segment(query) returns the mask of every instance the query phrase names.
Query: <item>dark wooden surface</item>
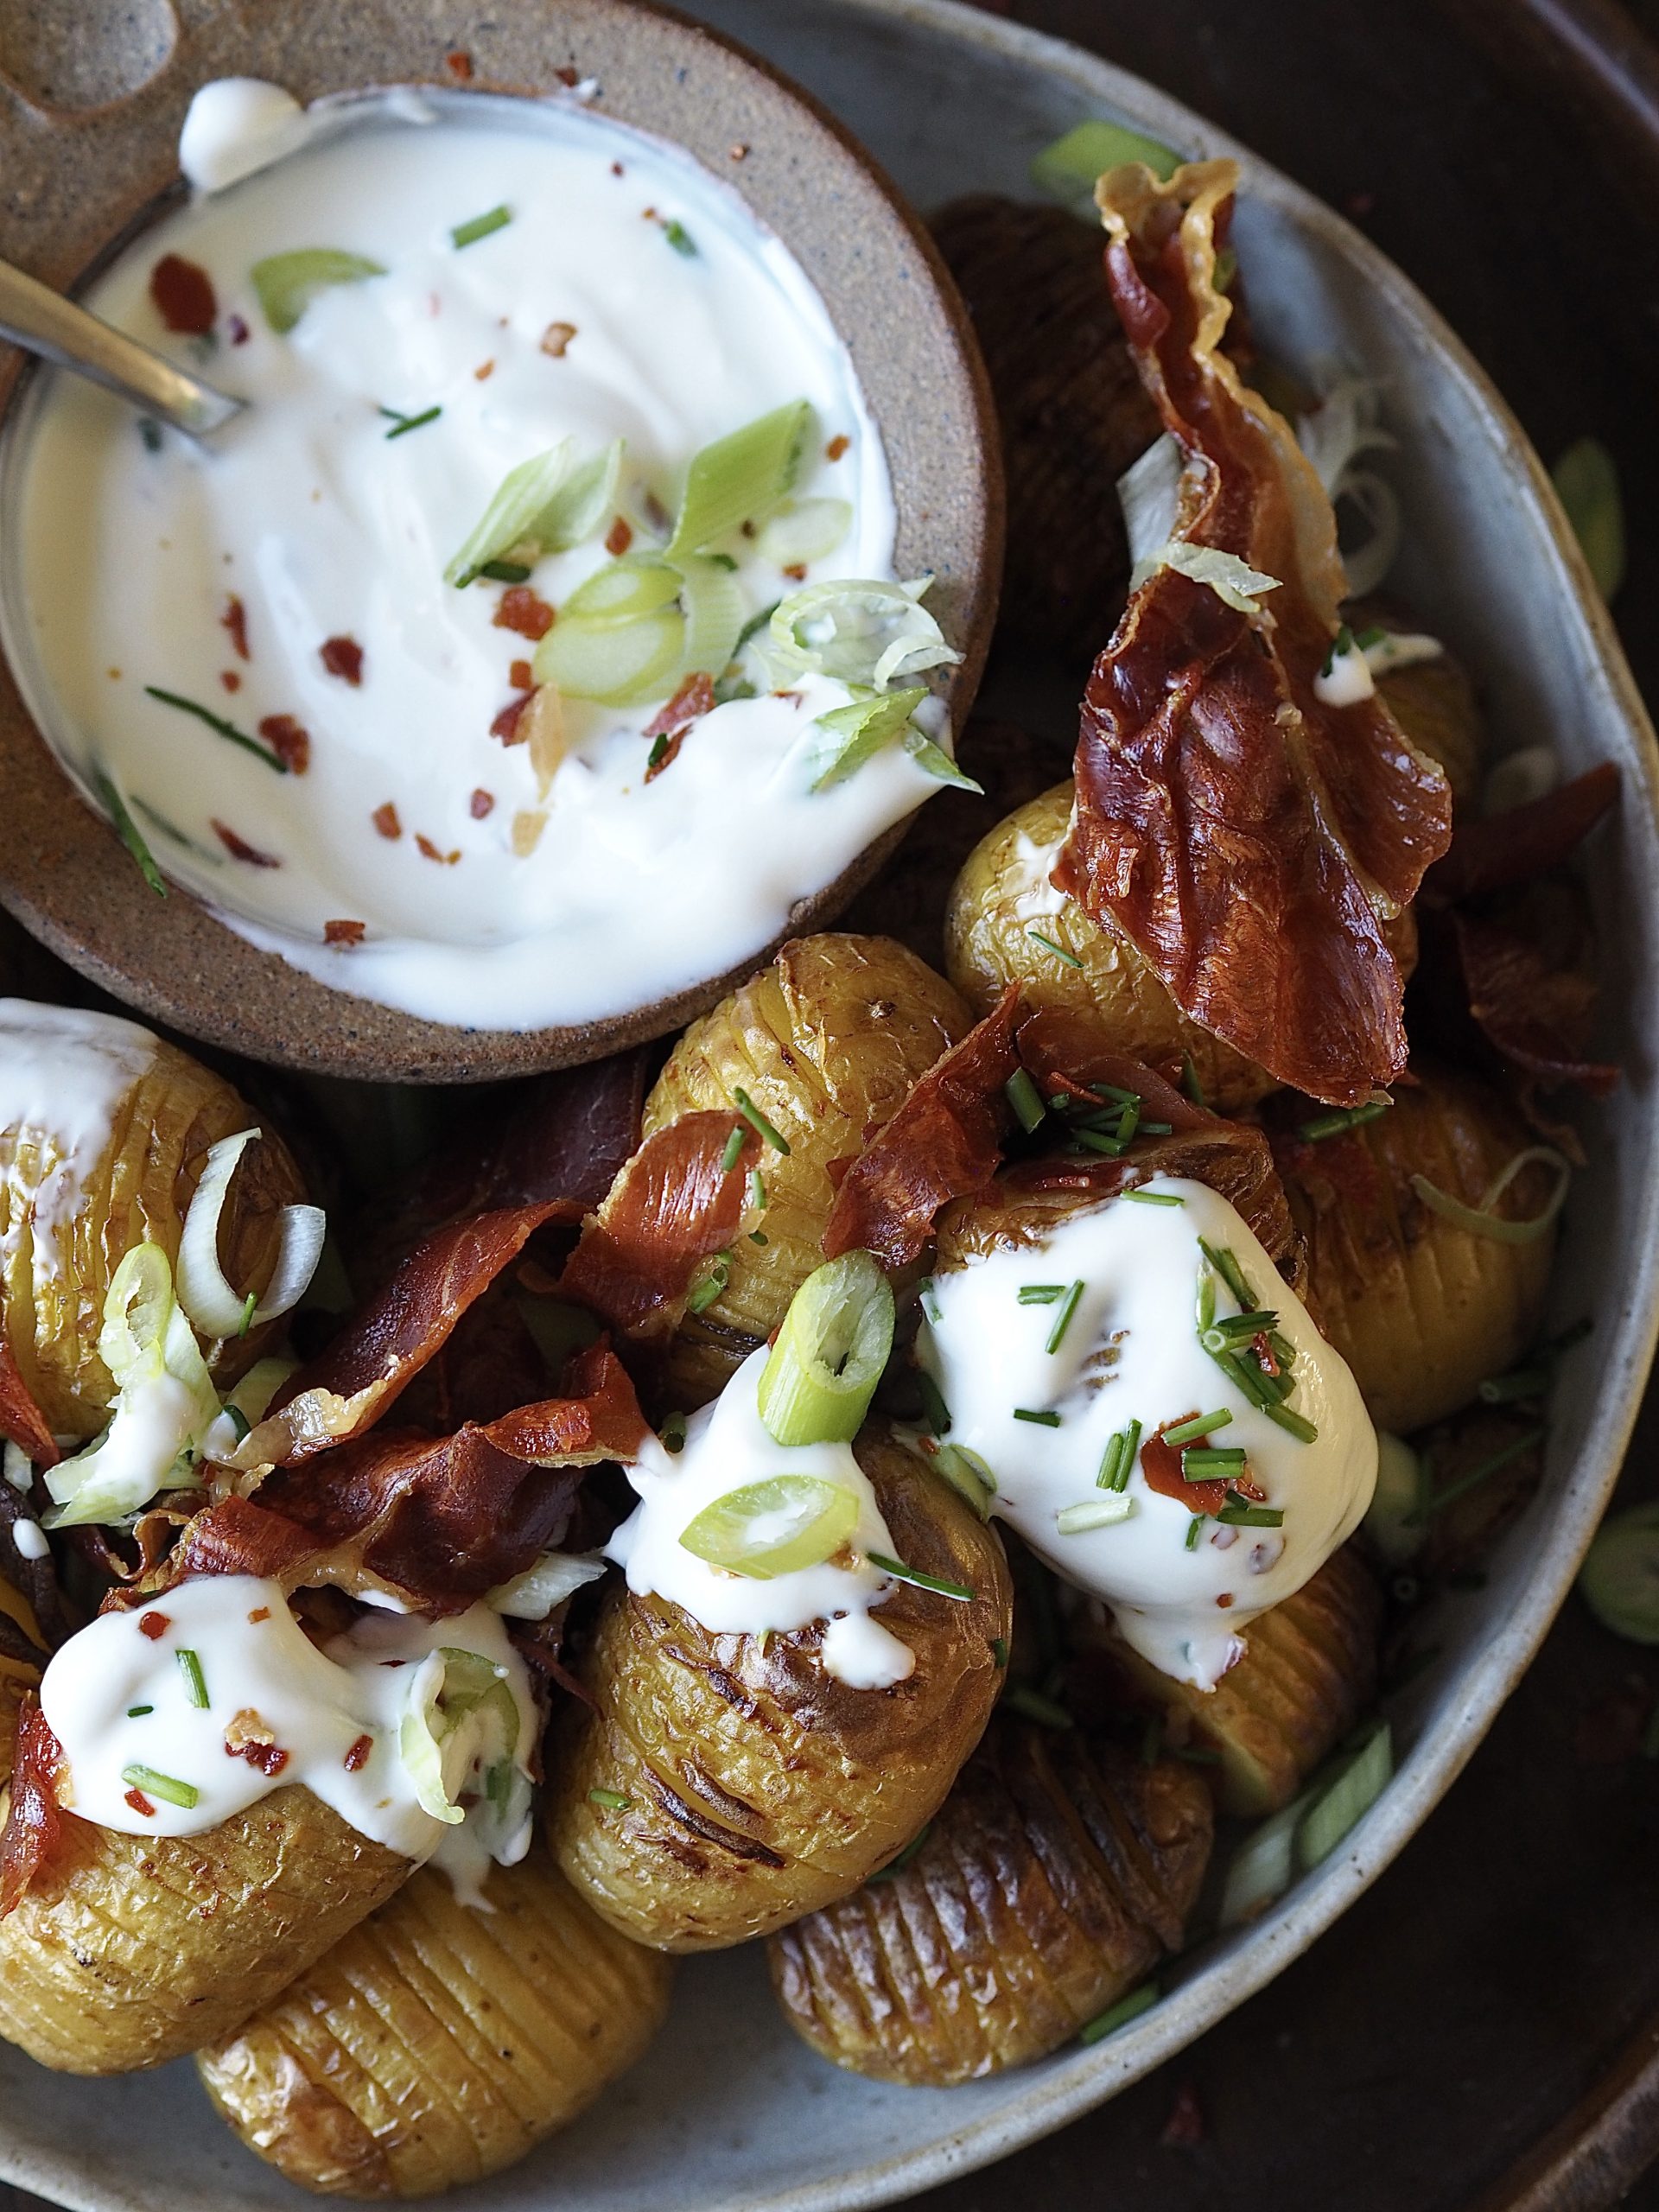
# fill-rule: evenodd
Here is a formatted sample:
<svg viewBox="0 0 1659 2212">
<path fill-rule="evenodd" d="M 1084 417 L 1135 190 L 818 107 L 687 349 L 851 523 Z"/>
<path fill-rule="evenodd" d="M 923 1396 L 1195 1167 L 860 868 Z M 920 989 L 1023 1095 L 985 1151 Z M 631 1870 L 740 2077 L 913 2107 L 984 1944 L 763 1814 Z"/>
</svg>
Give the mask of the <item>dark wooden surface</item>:
<svg viewBox="0 0 1659 2212">
<path fill-rule="evenodd" d="M 997 2167 L 915 2199 L 912 2212 L 996 2212 L 1027 2202 L 1126 2212 L 1597 2212 L 1616 2202 L 1659 2212 L 1659 2177 L 1641 2176 L 1659 2143 L 1659 1767 L 1640 1755 L 1641 1735 L 1659 1688 L 1659 1656 L 1605 1636 L 1574 1599 L 1471 1768 L 1399 1862 L 1312 1954 L 1189 2052 L 1096 2114 Z M 1630 575 L 1615 611 L 1648 697 L 1659 700 L 1659 537 L 1643 524 L 1659 503 L 1656 359 L 1659 353 L 1659 68 L 1636 26 L 1659 35 L 1659 0 L 1019 0 L 1001 12 L 1095 48 L 1205 111 L 1356 219 L 1446 312 L 1516 405 L 1547 460 L 1587 430 L 1613 448 L 1632 521 Z M 1627 1497 L 1659 1494 L 1659 1399 L 1649 1402 L 1624 1479 Z M 33 2202 L 0 2186 L 0 2212 L 34 2212 Z"/>
</svg>

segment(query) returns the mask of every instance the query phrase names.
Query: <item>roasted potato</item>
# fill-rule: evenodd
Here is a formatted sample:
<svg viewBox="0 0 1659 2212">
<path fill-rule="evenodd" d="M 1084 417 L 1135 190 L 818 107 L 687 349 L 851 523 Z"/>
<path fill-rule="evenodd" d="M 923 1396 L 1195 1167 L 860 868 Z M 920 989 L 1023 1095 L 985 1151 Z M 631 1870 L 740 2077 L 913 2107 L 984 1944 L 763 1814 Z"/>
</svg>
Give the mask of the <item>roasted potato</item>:
<svg viewBox="0 0 1659 2212">
<path fill-rule="evenodd" d="M 634 1939 L 676 1952 L 721 1948 L 768 1931 L 850 1891 L 905 1846 L 938 1808 L 982 1730 L 1001 1682 L 992 1643 L 1011 1633 L 1011 1587 L 1000 1541 L 946 1484 L 878 1429 L 866 1429 L 856 1446 L 901 1557 L 912 1567 L 974 1589 L 971 1604 L 901 1585 L 880 1608 L 880 1621 L 916 1652 L 911 1677 L 887 1690 L 853 1689 L 825 1674 L 817 1657 L 823 1626 L 766 1637 L 707 1632 L 678 1607 L 614 1586 L 607 1596 L 582 1675 L 593 1707 L 570 1700 L 563 1746 L 550 1760 L 550 1826 L 557 1861 L 595 1910 Z"/>
<path fill-rule="evenodd" d="M 1461 663 L 1447 651 L 1437 658 L 1387 673 L 1379 679 L 1378 689 L 1400 726 L 1414 744 L 1443 768 L 1457 804 L 1466 806 L 1478 794 L 1488 741 L 1486 728 L 1470 677 Z M 1361 601 L 1344 608 L 1344 618 L 1357 636 L 1375 626 L 1395 633 L 1413 631 L 1417 626 L 1389 602 Z"/>
<path fill-rule="evenodd" d="M 670 1396 L 687 1409 L 714 1397 L 747 1354 L 780 1323 L 796 1289 L 823 1258 L 819 1241 L 836 1196 L 830 1167 L 857 1155 L 869 1135 L 899 1106 L 916 1080 L 971 1024 L 957 992 L 914 955 L 891 939 L 827 933 L 791 943 L 761 973 L 685 1031 L 645 1103 L 645 1135 L 696 1110 L 736 1110 L 734 1092 L 741 1088 L 790 1144 L 787 1155 L 767 1147 L 759 1163 L 766 1190 L 763 1246 L 741 1236 L 733 1247 L 725 1290 L 702 1313 L 687 1315 L 669 1363 Z"/>
<path fill-rule="evenodd" d="M 1185 1016 L 1127 938 L 1095 923 L 1080 906 L 1052 887 L 1047 879 L 1070 820 L 1073 787 L 1068 780 L 1017 810 L 988 836 L 969 856 L 951 893 L 945 923 L 946 970 L 976 1015 L 988 1012 L 1012 982 L 1020 982 L 1032 1007 L 1084 1010 L 1097 1014 L 1115 1046 L 1154 1066 L 1179 1071 L 1187 1055 L 1205 1102 L 1223 1113 L 1238 1113 L 1276 1088 L 1274 1077 Z M 1038 930 L 1079 964 L 1072 966 L 1029 933 Z"/>
<path fill-rule="evenodd" d="M 108 1021 L 107 1046 L 116 1069 L 107 1136 L 81 1138 L 82 1156 L 66 1161 L 64 1132 L 44 1119 L 0 1121 L 0 1323 L 27 1385 L 55 1434 L 86 1440 L 105 1427 L 114 1389 L 98 1351 L 103 1303 L 111 1276 L 128 1250 L 148 1240 L 175 1261 L 184 1216 L 212 1144 L 261 1122 L 228 1083 L 172 1046 L 126 1023 Z M 304 1196 L 297 1168 L 275 1132 L 245 1154 L 220 1219 L 219 1257 L 231 1281 L 257 1290 L 268 1281 L 279 1247 L 278 1211 Z M 0 1062 L 14 1049 L 46 1061 L 54 1042 L 17 1001 L 0 1002 Z M 267 1346 L 273 1325 L 226 1347 L 219 1367 L 231 1380 Z M 74 1012 L 63 1017 L 80 1032 L 106 1017 Z"/>
<path fill-rule="evenodd" d="M 1417 1067 L 1416 1079 L 1396 1086 L 1393 1109 L 1357 1128 L 1315 1142 L 1279 1146 L 1285 1186 L 1308 1250 L 1311 1305 L 1325 1332 L 1349 1363 L 1377 1426 L 1405 1435 L 1470 1402 L 1481 1381 L 1513 1365 L 1537 1329 L 1554 1250 L 1553 1230 L 1522 1245 L 1498 1242 L 1431 1211 L 1411 1185 L 1414 1173 L 1472 1209 L 1506 1166 L 1534 1141 L 1527 1128 L 1491 1085 L 1468 1073 Z M 1536 1216 L 1550 1194 L 1554 1177 L 1545 1166 L 1528 1166 L 1511 1185 L 1498 1211 L 1517 1220 Z"/>
<path fill-rule="evenodd" d="M 776 1935 L 768 1947 L 774 1988 L 789 2024 L 823 2056 L 851 2070 L 914 2086 L 944 2087 L 1033 2061 L 1053 2051 L 1112 2005 L 1181 1942 L 1213 1841 L 1211 1798 L 1198 1767 L 1170 1759 L 1150 1764 L 1104 1740 L 998 1720 L 965 1770 L 916 1854 L 906 1864 Z"/>
<path fill-rule="evenodd" d="M 487 1910 L 459 1902 L 445 1876 L 425 1868 L 234 2033 L 198 2055 L 199 2073 L 217 2108 L 242 2139 L 292 2181 L 317 2191 L 360 2197 L 423 2196 L 498 2172 L 570 2120 L 642 2054 L 666 2014 L 671 1967 L 666 1959 L 619 1936 L 582 1903 L 540 1845 L 518 1866 L 493 1868 L 484 1889 Z"/>
<path fill-rule="evenodd" d="M 1381 1599 L 1375 1581 L 1351 1547 L 1338 1551 L 1302 1588 L 1242 1630 L 1246 1653 L 1210 1694 L 1160 1673 L 1109 1630 L 1104 1632 L 1109 1675 L 1127 1684 L 1134 1696 L 1167 1713 L 1170 1741 L 1218 1754 L 1216 1795 L 1222 1811 L 1255 1818 L 1281 1808 L 1350 1728 L 1375 1692 Z"/>
<path fill-rule="evenodd" d="M 40 1669 L 23 1657 L 10 1656 L 0 1644 L 0 1791 L 3 1791 L 12 1771 L 17 1719 L 25 1693 L 39 1685 Z"/>
<path fill-rule="evenodd" d="M 161 2065 L 230 2031 L 391 1896 L 410 1871 L 410 1861 L 365 1838 L 304 1788 L 289 1784 L 207 1834 L 186 1839 L 123 1834 L 66 1815 L 59 1846 L 0 1928 L 0 2033 L 41 2063 L 71 2073 L 99 2075 Z"/>
</svg>

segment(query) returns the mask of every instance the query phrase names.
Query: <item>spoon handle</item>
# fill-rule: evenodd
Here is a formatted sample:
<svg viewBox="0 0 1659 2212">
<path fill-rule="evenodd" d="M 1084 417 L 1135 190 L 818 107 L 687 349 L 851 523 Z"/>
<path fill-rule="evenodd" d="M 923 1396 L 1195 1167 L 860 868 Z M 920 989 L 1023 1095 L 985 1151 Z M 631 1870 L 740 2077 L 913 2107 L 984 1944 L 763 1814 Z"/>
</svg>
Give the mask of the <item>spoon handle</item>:
<svg viewBox="0 0 1659 2212">
<path fill-rule="evenodd" d="M 247 404 L 197 379 L 8 263 L 0 260 L 0 335 L 40 357 L 98 383 L 151 415 L 194 436 L 202 436 L 222 426 Z"/>
</svg>

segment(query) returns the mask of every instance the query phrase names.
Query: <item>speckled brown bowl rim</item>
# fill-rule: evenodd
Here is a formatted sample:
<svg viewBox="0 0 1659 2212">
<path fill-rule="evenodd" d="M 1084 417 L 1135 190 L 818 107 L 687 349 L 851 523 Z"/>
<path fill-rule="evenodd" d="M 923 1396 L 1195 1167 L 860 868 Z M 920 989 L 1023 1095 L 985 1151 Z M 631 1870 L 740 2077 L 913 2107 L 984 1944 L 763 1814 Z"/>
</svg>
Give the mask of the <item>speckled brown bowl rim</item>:
<svg viewBox="0 0 1659 2212">
<path fill-rule="evenodd" d="M 849 348 L 887 449 L 898 511 L 898 572 L 937 576 L 930 603 L 963 660 L 938 684 L 959 724 L 971 703 L 989 641 L 1001 559 L 1002 492 L 990 394 L 961 300 L 925 231 L 880 168 L 824 108 L 751 52 L 678 15 L 632 0 L 499 0 L 466 35 L 471 93 L 556 95 L 569 73 L 597 80 L 594 111 L 680 143 L 739 194 L 802 261 Z M 624 1015 L 519 1033 L 431 1023 L 332 988 L 242 939 L 175 885 L 164 901 L 148 889 L 104 820 L 77 795 L 30 719 L 10 669 L 0 663 L 0 903 L 81 974 L 143 1014 L 186 1034 L 277 1065 L 361 1079 L 460 1083 L 520 1075 L 582 1062 L 676 1029 L 734 986 L 788 936 L 829 924 L 899 847 L 906 824 L 887 832 L 823 890 L 797 904 L 784 931 L 733 969 Z M 199 84 L 230 73 L 271 78 L 304 99 L 374 85 L 416 84 L 459 91 L 439 10 L 325 0 L 232 0 L 205 18 L 198 7 L 160 73 L 129 99 L 86 111 L 44 111 L 0 86 L 0 172 L 7 188 L 0 252 L 50 283 L 71 287 L 175 186 L 177 130 Z M 22 357 L 0 346 L 0 403 L 18 385 Z"/>
</svg>

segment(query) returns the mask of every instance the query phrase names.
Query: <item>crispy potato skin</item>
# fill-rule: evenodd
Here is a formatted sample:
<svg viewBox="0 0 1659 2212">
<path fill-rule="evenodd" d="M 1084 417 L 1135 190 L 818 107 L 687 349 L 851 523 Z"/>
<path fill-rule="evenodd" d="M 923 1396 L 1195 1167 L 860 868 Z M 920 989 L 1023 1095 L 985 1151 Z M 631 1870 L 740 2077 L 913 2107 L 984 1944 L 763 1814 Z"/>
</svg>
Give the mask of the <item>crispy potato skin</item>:
<svg viewBox="0 0 1659 2212">
<path fill-rule="evenodd" d="M 1536 1332 L 1555 1246 L 1553 1230 L 1529 1244 L 1511 1246 L 1471 1232 L 1427 1208 L 1410 1185 L 1414 1172 L 1472 1207 L 1513 1156 L 1535 1140 L 1497 1091 L 1473 1075 L 1417 1067 L 1420 1082 L 1397 1086 L 1394 1109 L 1357 1129 L 1281 1156 L 1286 1190 L 1308 1249 L 1312 1306 L 1326 1335 L 1350 1365 L 1376 1425 L 1405 1435 L 1469 1402 L 1482 1379 L 1512 1367 Z M 1513 1187 L 1504 1206 L 1522 1218 L 1541 1205 L 1550 1185 L 1544 1170 L 1529 1168 Z"/>
<path fill-rule="evenodd" d="M 213 2103 L 242 2140 L 292 2181 L 318 2192 L 365 2198 L 425 2196 L 499 2171 L 570 2120 L 643 2053 L 666 2014 L 671 1969 L 669 1961 L 621 1937 L 583 1904 L 539 1843 L 519 1866 L 493 1868 L 484 1887 L 489 1912 L 459 1903 L 444 1875 L 425 1868 L 232 2035 L 199 2054 L 197 2066 Z"/>
<path fill-rule="evenodd" d="M 1213 1840 L 1211 1796 L 1197 1767 L 1167 1759 L 1148 1767 L 1136 1755 L 1083 1735 L 997 1721 L 963 1772 L 919 1851 L 906 1867 L 783 1930 L 768 1946 L 774 1990 L 789 2024 L 820 2054 L 848 2069 L 917 2087 L 946 2087 L 1033 2061 L 1052 2052 L 1142 1979 L 1166 1951 L 1176 1949 L 1202 1881 Z"/>
<path fill-rule="evenodd" d="M 1400 726 L 1414 746 L 1442 766 L 1458 804 L 1467 804 L 1477 794 L 1488 741 L 1485 723 L 1467 671 L 1455 657 L 1446 651 L 1435 659 L 1385 674 L 1377 687 Z M 1357 635 L 1376 626 L 1395 633 L 1414 631 L 1418 626 L 1389 602 L 1363 601 L 1343 610 L 1350 628 Z"/>
<path fill-rule="evenodd" d="M 1155 1066 L 1179 1071 L 1188 1054 L 1205 1101 L 1222 1113 L 1237 1113 L 1276 1088 L 1273 1077 L 1185 1016 L 1127 938 L 1095 923 L 1079 906 L 1051 888 L 1047 879 L 1071 813 L 1072 785 L 1068 779 L 1010 814 L 970 855 L 950 894 L 945 921 L 946 971 L 977 1016 L 988 1012 L 1012 982 L 1022 982 L 1027 1003 L 1041 1008 L 1084 1009 L 1099 1016 L 1114 1046 Z M 1082 964 L 1073 969 L 1027 933 L 1033 925 Z"/>
<path fill-rule="evenodd" d="M 155 1058 L 118 1109 L 110 1144 L 84 1182 L 79 1206 L 42 1247 L 30 1212 L 35 1192 L 56 1157 L 55 1140 L 38 1128 L 0 1128 L 0 1320 L 25 1381 L 55 1433 L 90 1439 L 106 1424 L 113 1385 L 97 1349 L 108 1283 L 126 1253 L 142 1242 L 155 1242 L 175 1262 L 182 1224 L 211 1145 L 262 1122 L 228 1083 L 170 1045 L 158 1040 Z M 298 1169 L 275 1132 L 267 1128 L 262 1142 L 248 1148 L 220 1219 L 219 1256 L 230 1281 L 257 1288 L 268 1282 L 279 1246 L 278 1211 L 306 1196 Z M 260 1355 L 276 1330 L 274 1324 L 227 1346 L 220 1362 L 220 1379 L 227 1382 Z"/>
<path fill-rule="evenodd" d="M 1242 1630 L 1247 1652 L 1210 1694 L 1162 1675 L 1109 1631 L 1105 1638 L 1110 1674 L 1125 1682 L 1136 1700 L 1165 1708 L 1173 1739 L 1219 1754 L 1219 1766 L 1213 1770 L 1220 1809 L 1230 1814 L 1258 1818 L 1290 1802 L 1303 1783 L 1351 1726 L 1375 1693 L 1381 1600 L 1372 1576 L 1351 1545 L 1336 1553 L 1305 1586 Z"/>
<path fill-rule="evenodd" d="M 709 1633 L 678 1608 L 614 1586 L 606 1599 L 583 1675 L 594 1709 L 571 1703 L 564 1742 L 550 1763 L 550 1827 L 556 1856 L 570 1879 L 599 1912 L 634 1939 L 676 1952 L 718 1948 L 763 1934 L 853 1888 L 904 1847 L 937 1808 L 982 1731 L 1001 1684 L 991 1642 L 1011 1633 L 1011 1586 L 1000 1541 L 942 1481 L 880 1432 L 866 1430 L 856 1450 L 874 1485 L 899 1556 L 921 1570 L 968 1585 L 977 1595 L 967 1604 L 901 1585 L 880 1610 L 880 1620 L 917 1654 L 912 1677 L 887 1690 L 854 1689 L 825 1675 L 817 1657 L 822 1627 L 766 1638 Z M 619 1810 L 591 1799 L 594 1789 L 627 1799 Z"/>
<path fill-rule="evenodd" d="M 289 1785 L 205 1835 L 185 1839 L 125 1835 L 71 1817 L 52 1859 L 0 1928 L 0 2033 L 45 2066 L 96 2076 L 161 2065 L 228 2032 L 389 1897 L 409 1874 L 411 1862 L 362 1836 L 301 1785 Z"/>
<path fill-rule="evenodd" d="M 759 1162 L 766 1192 L 763 1246 L 740 1236 L 732 1249 L 727 1288 L 701 1315 L 687 1315 L 669 1361 L 671 1396 L 687 1409 L 714 1397 L 751 1350 L 779 1325 L 796 1289 L 823 1258 L 819 1242 L 836 1196 L 830 1165 L 851 1160 L 903 1101 L 914 1082 L 971 1024 L 957 993 L 915 955 L 892 939 L 830 933 L 791 942 L 747 984 L 687 1029 L 645 1102 L 645 1135 L 696 1110 L 735 1110 L 734 1090 L 741 1088 L 791 1145 L 786 1156 L 767 1145 Z"/>
</svg>

